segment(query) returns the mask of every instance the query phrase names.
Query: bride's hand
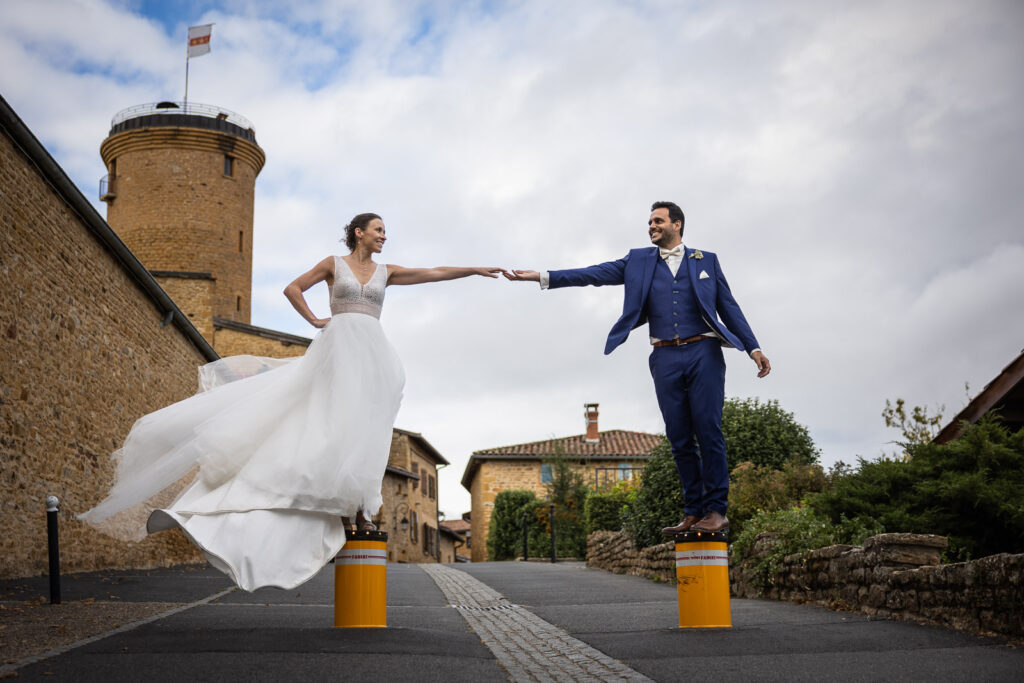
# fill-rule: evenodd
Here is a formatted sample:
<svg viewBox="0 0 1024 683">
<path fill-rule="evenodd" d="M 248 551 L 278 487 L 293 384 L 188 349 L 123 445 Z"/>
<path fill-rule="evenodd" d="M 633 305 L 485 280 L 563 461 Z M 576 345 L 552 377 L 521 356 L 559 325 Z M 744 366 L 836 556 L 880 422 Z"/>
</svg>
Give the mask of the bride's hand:
<svg viewBox="0 0 1024 683">
<path fill-rule="evenodd" d="M 482 276 L 493 278 L 497 278 L 499 273 L 507 276 L 508 274 L 506 269 L 498 267 L 482 267 L 474 269 L 475 273 Z"/>
<path fill-rule="evenodd" d="M 331 318 L 319 318 L 311 321 L 311 325 L 319 329 L 323 329 L 331 320 Z"/>
</svg>

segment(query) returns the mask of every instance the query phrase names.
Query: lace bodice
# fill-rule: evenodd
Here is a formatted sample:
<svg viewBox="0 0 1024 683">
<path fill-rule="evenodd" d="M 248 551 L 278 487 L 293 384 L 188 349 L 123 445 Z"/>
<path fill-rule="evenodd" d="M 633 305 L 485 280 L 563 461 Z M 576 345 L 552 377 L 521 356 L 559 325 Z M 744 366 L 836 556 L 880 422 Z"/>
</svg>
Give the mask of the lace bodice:
<svg viewBox="0 0 1024 683">
<path fill-rule="evenodd" d="M 379 264 L 368 282 L 361 286 L 354 273 L 341 256 L 335 256 L 335 266 L 334 283 L 331 289 L 330 304 L 332 315 L 351 312 L 367 314 L 379 319 L 383 304 L 387 279 L 387 267 L 383 264 Z"/>
</svg>

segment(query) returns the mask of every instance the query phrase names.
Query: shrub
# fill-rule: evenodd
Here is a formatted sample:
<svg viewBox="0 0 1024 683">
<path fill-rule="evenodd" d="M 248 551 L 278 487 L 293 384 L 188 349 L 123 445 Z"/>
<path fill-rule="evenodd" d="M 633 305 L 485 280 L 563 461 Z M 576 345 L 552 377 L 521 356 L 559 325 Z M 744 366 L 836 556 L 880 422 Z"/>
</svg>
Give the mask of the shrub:
<svg viewBox="0 0 1024 683">
<path fill-rule="evenodd" d="M 793 414 L 782 409 L 776 399 L 762 403 L 756 398 L 739 399 L 731 398 L 726 400 L 723 407 L 722 428 L 726 443 L 728 463 L 730 471 L 741 462 L 751 462 L 757 465 L 780 469 L 788 462 L 807 464 L 816 462 L 819 452 L 805 427 L 797 423 Z"/>
<path fill-rule="evenodd" d="M 586 541 L 585 528 L 574 511 L 555 505 L 555 517 L 556 557 L 565 558 L 571 557 L 581 559 L 586 556 Z M 550 502 L 538 500 L 525 507 L 529 521 L 528 538 L 530 557 L 549 557 L 551 552 L 551 527 Z M 520 539 L 517 547 L 521 548 L 522 527 L 518 531 Z"/>
<path fill-rule="evenodd" d="M 809 497 L 809 504 L 835 522 L 843 517 L 870 516 L 879 520 L 886 531 L 941 534 L 951 540 L 946 559 L 966 559 L 1003 552 L 1024 553 L 1024 430 L 1011 432 L 992 416 L 987 416 L 976 424 L 968 427 L 958 440 L 942 445 L 931 443 L 907 444 L 905 459 L 897 460 L 860 461 L 856 472 L 836 479 L 833 490 Z"/>
<path fill-rule="evenodd" d="M 630 490 L 626 487 L 618 485 L 608 491 L 601 493 L 591 493 L 586 500 L 584 514 L 587 536 L 594 531 L 601 530 L 620 531 L 623 526 L 623 516 L 628 510 L 632 496 Z"/>
<path fill-rule="evenodd" d="M 742 530 L 735 537 L 732 547 L 736 557 L 745 559 L 755 572 L 755 581 L 764 589 L 769 587 L 771 577 L 787 555 L 842 543 L 854 545 L 862 544 L 868 537 L 882 532 L 881 523 L 870 518 L 847 519 L 842 516 L 837 524 L 807 507 L 792 507 L 773 511 L 759 512 L 745 523 Z M 763 533 L 770 534 L 765 554 L 754 557 L 749 557 L 757 536 Z"/>
<path fill-rule="evenodd" d="M 748 462 L 741 463 L 731 472 L 729 498 L 729 515 L 733 537 L 741 532 L 743 524 L 758 512 L 769 512 L 795 507 L 810 494 L 823 491 L 828 485 L 828 478 L 821 466 L 816 464 L 804 464 L 799 457 L 795 457 L 778 470 Z"/>
<path fill-rule="evenodd" d="M 534 492 L 526 490 L 505 490 L 497 494 L 489 524 L 487 540 L 488 560 L 495 561 L 514 559 L 522 552 L 522 514 L 525 509 L 530 510 L 537 500 Z"/>
</svg>

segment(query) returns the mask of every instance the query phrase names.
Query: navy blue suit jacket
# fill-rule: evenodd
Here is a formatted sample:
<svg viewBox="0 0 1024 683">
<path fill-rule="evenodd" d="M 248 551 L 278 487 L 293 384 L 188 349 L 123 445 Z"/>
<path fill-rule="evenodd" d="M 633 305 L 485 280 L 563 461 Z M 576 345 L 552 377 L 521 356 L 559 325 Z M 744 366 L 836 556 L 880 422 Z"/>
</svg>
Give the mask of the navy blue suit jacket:
<svg viewBox="0 0 1024 683">
<path fill-rule="evenodd" d="M 624 285 L 624 302 L 622 315 L 612 328 L 606 341 L 605 354 L 609 354 L 626 340 L 631 330 L 647 322 L 646 305 L 659 255 L 658 247 L 646 247 L 631 250 L 624 258 L 584 268 L 549 271 L 549 288 L 594 285 Z M 732 294 L 715 254 L 704 250 L 700 259 L 695 256 L 698 250 L 686 248 L 681 267 L 686 269 L 702 315 L 706 323 L 723 338 L 725 344 L 747 352 L 760 347 L 738 304 Z M 706 278 L 700 278 L 702 272 L 708 273 Z"/>
</svg>

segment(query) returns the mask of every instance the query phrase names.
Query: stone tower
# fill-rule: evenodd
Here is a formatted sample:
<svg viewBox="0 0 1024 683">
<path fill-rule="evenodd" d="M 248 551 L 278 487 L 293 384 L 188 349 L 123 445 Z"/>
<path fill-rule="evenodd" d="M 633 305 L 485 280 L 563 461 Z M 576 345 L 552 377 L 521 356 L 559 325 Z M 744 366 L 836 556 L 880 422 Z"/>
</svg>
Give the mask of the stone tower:
<svg viewBox="0 0 1024 683">
<path fill-rule="evenodd" d="M 107 222 L 212 344 L 215 320 L 249 324 L 251 306 L 254 182 L 265 162 L 265 154 L 256 141 L 253 125 L 235 113 L 205 104 L 162 102 L 131 107 L 118 113 L 99 151 L 109 173 L 100 184 L 101 199 L 107 203 Z"/>
</svg>

